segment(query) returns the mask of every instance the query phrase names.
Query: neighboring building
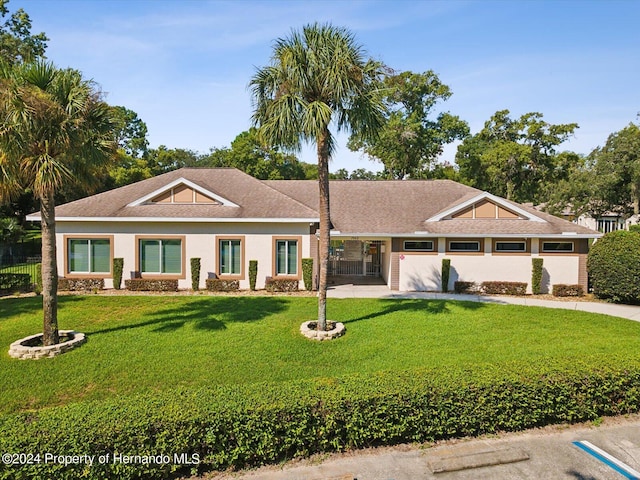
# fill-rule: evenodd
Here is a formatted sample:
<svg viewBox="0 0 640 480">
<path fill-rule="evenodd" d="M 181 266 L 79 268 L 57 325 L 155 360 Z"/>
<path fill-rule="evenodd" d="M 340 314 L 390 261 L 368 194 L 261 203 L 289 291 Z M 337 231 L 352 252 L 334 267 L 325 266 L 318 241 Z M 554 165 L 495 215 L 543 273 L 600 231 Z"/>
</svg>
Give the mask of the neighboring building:
<svg viewBox="0 0 640 480">
<path fill-rule="evenodd" d="M 595 217 L 586 214 L 572 220 L 577 224 L 600 232 L 604 234 L 619 230 L 628 230 L 630 225 L 633 225 L 639 223 L 639 219 L 637 215 L 633 215 L 630 217 L 626 217 L 616 213 L 606 213 L 602 215 Z"/>
<path fill-rule="evenodd" d="M 239 280 L 241 288 L 249 288 L 248 261 L 258 260 L 257 288 L 263 288 L 266 277 L 302 279 L 301 259 L 314 257 L 317 270 L 318 243 L 316 233 L 319 225 L 317 181 L 260 181 L 235 169 L 206 169 L 184 168 L 127 186 L 56 207 L 59 275 L 66 277 L 103 277 L 110 288 L 112 258 L 123 257 L 125 277 L 178 278 L 180 288 L 190 288 L 190 258 L 201 258 L 202 279 L 213 276 Z M 542 212 L 449 180 L 405 181 L 332 181 L 330 186 L 332 229 L 330 273 L 334 275 L 379 276 L 391 290 L 440 290 L 441 258 L 451 258 L 450 290 L 455 281 L 517 281 L 531 283 L 531 257 L 544 257 L 543 289 L 549 290 L 552 284 L 587 284 L 586 261 L 589 239 L 599 238 L 602 234 Z M 27 218 L 38 222 L 39 213 Z"/>
</svg>

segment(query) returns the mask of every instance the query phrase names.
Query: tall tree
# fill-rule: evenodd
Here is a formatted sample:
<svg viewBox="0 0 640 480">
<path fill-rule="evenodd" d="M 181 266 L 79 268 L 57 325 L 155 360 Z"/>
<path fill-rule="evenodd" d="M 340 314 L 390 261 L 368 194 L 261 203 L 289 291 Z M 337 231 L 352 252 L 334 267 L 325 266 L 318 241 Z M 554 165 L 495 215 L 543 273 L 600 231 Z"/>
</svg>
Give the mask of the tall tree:
<svg viewBox="0 0 640 480">
<path fill-rule="evenodd" d="M 578 127 L 576 123 L 552 125 L 544 121 L 540 113 L 528 113 L 515 120 L 510 118 L 508 110 L 503 110 L 495 113 L 480 132 L 473 136 L 466 138 L 458 148 L 456 160 L 461 178 L 470 185 L 519 202 L 535 202 L 540 200 L 541 185 L 555 181 L 564 174 L 558 170 L 565 163 L 558 163 L 555 148 L 565 141 Z"/>
<path fill-rule="evenodd" d="M 142 158 L 147 156 L 149 144 L 147 138 L 148 132 L 146 123 L 139 118 L 137 113 L 123 106 L 112 107 L 117 126 L 116 139 L 119 148 L 123 150 L 126 155 L 135 158 Z"/>
<path fill-rule="evenodd" d="M 362 150 L 369 158 L 382 162 L 384 166 L 383 177 L 388 179 L 421 178 L 429 178 L 437 157 L 442 153 L 444 145 L 465 137 L 470 133 L 467 123 L 458 117 L 446 112 L 441 113 L 434 117 L 433 110 L 438 103 L 447 100 L 452 94 L 450 88 L 442 83 L 436 74 L 431 70 L 423 73 L 404 72 L 397 74 L 390 73 L 386 75 L 380 89 L 387 111 L 386 119 L 378 137 L 372 140 L 363 138 L 356 134 L 352 135 L 349 141 L 349 148 L 353 150 Z"/>
<path fill-rule="evenodd" d="M 0 0 L 0 17 L 5 20 L 0 25 L 0 60 L 7 64 L 12 65 L 18 64 L 24 62 L 32 62 L 39 58 L 44 58 L 44 53 L 47 47 L 46 42 L 49 40 L 43 32 L 33 35 L 31 33 L 31 21 L 29 16 L 22 8 L 16 11 L 8 18 L 4 19 L 9 13 L 7 6 L 9 0 Z"/>
<path fill-rule="evenodd" d="M 333 121 L 338 131 L 349 130 L 363 139 L 373 139 L 383 122 L 384 108 L 377 90 L 384 71 L 381 63 L 366 58 L 361 46 L 357 44 L 353 35 L 346 29 L 329 25 L 312 24 L 304 27 L 301 32 L 293 31 L 290 36 L 276 41 L 270 65 L 258 70 L 250 81 L 255 109 L 252 119 L 268 144 L 299 151 L 302 141 L 315 143 L 318 162 L 320 233 L 319 257 L 318 330 L 326 330 L 326 298 L 330 235 L 329 161 L 336 148 L 335 138 L 329 128 Z"/>
<path fill-rule="evenodd" d="M 84 80 L 78 71 L 69 69 L 61 70 L 49 63 L 40 61 L 32 64 L 23 64 L 10 68 L 5 65 L 0 69 L 0 116 L 3 122 L 0 131 L 0 200 L 6 201 L 26 189 L 31 189 L 39 200 L 42 230 L 43 338 L 44 345 L 56 344 L 59 340 L 57 318 L 57 280 L 54 194 L 68 183 L 82 180 L 88 184 L 95 179 L 94 168 L 109 162 L 115 152 L 114 129 L 110 107 L 104 102 L 94 83 Z"/>
</svg>

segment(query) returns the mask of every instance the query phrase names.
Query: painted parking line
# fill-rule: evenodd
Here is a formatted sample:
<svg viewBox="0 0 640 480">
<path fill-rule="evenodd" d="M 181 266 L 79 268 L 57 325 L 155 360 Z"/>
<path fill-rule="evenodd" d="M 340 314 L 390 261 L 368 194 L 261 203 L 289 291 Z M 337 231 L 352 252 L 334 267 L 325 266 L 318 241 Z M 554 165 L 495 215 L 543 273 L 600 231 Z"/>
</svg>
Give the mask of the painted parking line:
<svg viewBox="0 0 640 480">
<path fill-rule="evenodd" d="M 630 480 L 640 480 L 640 473 L 621 461 L 587 441 L 575 441 L 573 444 L 584 451 L 588 453 L 625 477 Z"/>
</svg>

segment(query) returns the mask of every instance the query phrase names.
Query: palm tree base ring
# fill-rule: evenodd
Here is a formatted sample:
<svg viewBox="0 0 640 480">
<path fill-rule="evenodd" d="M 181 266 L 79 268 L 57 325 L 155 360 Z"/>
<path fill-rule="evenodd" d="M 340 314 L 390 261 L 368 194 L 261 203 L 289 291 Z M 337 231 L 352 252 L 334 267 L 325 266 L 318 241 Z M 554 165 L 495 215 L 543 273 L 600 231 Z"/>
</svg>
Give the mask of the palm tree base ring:
<svg viewBox="0 0 640 480">
<path fill-rule="evenodd" d="M 302 323 L 299 331 L 306 337 L 312 339 L 321 341 L 324 340 L 331 340 L 342 336 L 346 331 L 344 324 L 340 322 L 327 321 L 327 326 L 329 329 L 325 331 L 321 331 L 317 330 L 317 321 L 313 320 Z"/>
<path fill-rule="evenodd" d="M 84 333 L 76 332 L 72 330 L 59 330 L 60 343 L 48 346 L 42 346 L 43 333 L 29 336 L 14 342 L 10 345 L 9 354 L 11 357 L 21 359 L 30 359 L 51 358 L 76 348 L 86 342 L 86 337 Z"/>
</svg>

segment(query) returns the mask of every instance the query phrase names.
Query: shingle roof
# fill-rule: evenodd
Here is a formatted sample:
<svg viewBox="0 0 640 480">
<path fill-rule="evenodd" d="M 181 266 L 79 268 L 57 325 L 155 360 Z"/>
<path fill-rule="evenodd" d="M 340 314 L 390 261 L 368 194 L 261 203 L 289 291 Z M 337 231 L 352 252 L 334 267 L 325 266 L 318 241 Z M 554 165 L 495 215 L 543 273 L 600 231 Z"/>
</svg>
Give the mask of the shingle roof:
<svg viewBox="0 0 640 480">
<path fill-rule="evenodd" d="M 159 176 L 63 205 L 56 207 L 56 216 L 60 219 L 105 218 L 214 219 L 303 219 L 307 220 L 318 219 L 318 185 L 316 180 L 284 180 L 260 181 L 236 169 L 222 168 L 215 169 L 183 168 Z M 513 205 L 544 221 L 532 221 L 521 219 L 465 219 L 461 218 L 427 222 L 429 218 L 483 194 L 480 190 L 448 180 L 411 180 L 407 181 L 330 181 L 331 218 L 334 229 L 344 234 L 410 235 L 423 231 L 427 235 L 556 235 L 568 232 L 596 236 L 597 232 L 539 211 L 531 207 L 500 199 L 504 205 Z M 145 204 L 134 206 L 130 204 L 182 178 L 239 206 L 238 207 L 200 204 Z"/>
<path fill-rule="evenodd" d="M 56 207 L 56 217 L 61 218 L 69 217 L 164 218 L 232 218 L 236 219 L 249 218 L 314 218 L 318 216 L 315 211 L 258 180 L 236 169 L 226 168 L 213 169 L 183 168 L 162 175 Z M 200 204 L 144 204 L 130 207 L 129 204 L 181 178 L 183 178 L 238 205 L 240 207 Z"/>
</svg>

